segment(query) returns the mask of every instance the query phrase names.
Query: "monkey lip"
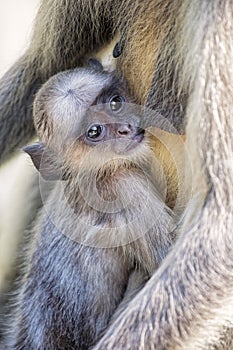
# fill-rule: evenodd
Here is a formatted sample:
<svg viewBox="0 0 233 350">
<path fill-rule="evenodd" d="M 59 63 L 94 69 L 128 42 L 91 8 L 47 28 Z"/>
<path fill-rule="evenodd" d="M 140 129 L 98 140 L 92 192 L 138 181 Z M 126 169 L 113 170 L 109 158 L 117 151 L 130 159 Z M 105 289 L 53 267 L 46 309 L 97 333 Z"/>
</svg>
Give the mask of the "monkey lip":
<svg viewBox="0 0 233 350">
<path fill-rule="evenodd" d="M 142 129 L 138 129 L 137 133 L 135 133 L 133 137 L 127 142 L 127 147 L 126 145 L 125 151 L 130 151 L 136 147 L 141 143 L 144 138 L 145 131 Z"/>
<path fill-rule="evenodd" d="M 138 143 L 139 143 L 143 140 L 145 132 L 145 130 L 140 128 L 138 128 L 137 132 L 133 138 L 133 140 L 137 142 Z"/>
</svg>

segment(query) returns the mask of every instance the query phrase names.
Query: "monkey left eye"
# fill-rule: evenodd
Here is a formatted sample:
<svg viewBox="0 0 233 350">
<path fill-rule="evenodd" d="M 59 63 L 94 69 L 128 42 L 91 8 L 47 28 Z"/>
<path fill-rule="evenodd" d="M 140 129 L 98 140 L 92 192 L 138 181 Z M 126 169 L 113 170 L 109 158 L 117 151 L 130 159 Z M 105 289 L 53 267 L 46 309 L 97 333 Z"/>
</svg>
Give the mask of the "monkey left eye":
<svg viewBox="0 0 233 350">
<path fill-rule="evenodd" d="M 116 95 L 110 98 L 112 99 L 109 100 L 109 104 L 111 109 L 113 112 L 117 112 L 121 110 L 123 106 L 124 101 L 125 103 L 125 99 L 124 97 L 119 95 Z"/>
<path fill-rule="evenodd" d="M 92 125 L 88 130 L 86 134 L 87 138 L 94 141 L 98 141 L 102 139 L 105 135 L 105 127 L 103 125 L 95 124 L 96 125 Z"/>
</svg>

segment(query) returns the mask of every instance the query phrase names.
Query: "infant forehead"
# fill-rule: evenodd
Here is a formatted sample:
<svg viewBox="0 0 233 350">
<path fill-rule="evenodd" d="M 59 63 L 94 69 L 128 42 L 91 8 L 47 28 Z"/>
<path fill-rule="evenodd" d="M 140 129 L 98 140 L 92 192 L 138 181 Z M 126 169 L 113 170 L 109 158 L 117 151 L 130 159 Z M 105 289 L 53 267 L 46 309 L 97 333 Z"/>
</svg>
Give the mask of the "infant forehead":
<svg viewBox="0 0 233 350">
<path fill-rule="evenodd" d="M 105 89 L 109 89 L 116 78 L 113 74 L 105 72 L 100 72 L 82 68 L 60 73 L 50 78 L 46 84 L 41 88 L 36 97 L 34 104 L 34 120 L 37 131 L 40 133 L 43 128 L 47 127 L 47 129 L 52 128 L 55 133 L 58 130 L 64 132 L 68 135 L 72 130 L 80 126 L 80 122 L 85 120 L 86 113 L 93 104 L 94 106 L 97 99 Z"/>
<path fill-rule="evenodd" d="M 101 72 L 94 72 L 90 70 L 81 68 L 71 71 L 63 72 L 51 78 L 48 83 L 49 104 L 51 108 L 52 105 L 57 106 L 60 104 L 65 105 L 72 106 L 73 103 L 77 109 L 79 106 L 84 108 L 92 104 L 104 88 L 111 83 L 112 78 L 110 74 Z"/>
</svg>

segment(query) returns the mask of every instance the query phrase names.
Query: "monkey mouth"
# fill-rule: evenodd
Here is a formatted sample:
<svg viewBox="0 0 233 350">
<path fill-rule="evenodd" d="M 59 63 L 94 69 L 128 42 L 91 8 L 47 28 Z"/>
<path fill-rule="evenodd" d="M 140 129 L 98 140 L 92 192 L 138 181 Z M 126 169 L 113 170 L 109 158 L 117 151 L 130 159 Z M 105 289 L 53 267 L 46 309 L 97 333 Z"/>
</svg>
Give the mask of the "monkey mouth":
<svg viewBox="0 0 233 350">
<path fill-rule="evenodd" d="M 132 150 L 136 148 L 141 143 L 144 138 L 145 130 L 140 128 L 138 128 L 138 129 L 134 135 L 133 134 L 132 138 L 127 140 L 124 150 L 124 152 L 127 152 Z"/>
</svg>

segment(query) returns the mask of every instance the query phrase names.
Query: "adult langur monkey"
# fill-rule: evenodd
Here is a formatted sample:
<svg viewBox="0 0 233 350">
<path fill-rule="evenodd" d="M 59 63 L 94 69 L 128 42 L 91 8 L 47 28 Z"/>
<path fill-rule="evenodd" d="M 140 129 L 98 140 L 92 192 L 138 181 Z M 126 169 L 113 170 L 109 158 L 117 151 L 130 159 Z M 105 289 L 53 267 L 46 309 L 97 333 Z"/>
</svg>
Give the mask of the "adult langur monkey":
<svg viewBox="0 0 233 350">
<path fill-rule="evenodd" d="M 121 54 L 117 62 L 117 68 L 125 76 L 137 102 L 148 105 L 170 120 L 180 132 L 186 131 L 190 155 L 195 170 L 193 179 L 196 193 L 192 207 L 187 209 L 186 219 L 181 229 L 182 233 L 175 247 L 162 266 L 133 301 L 114 323 L 96 349 L 231 349 L 233 314 L 233 268 L 232 234 L 233 220 L 232 205 L 233 195 L 232 100 L 233 22 L 231 0 L 189 0 L 148 0 L 137 2 L 130 0 L 87 1 L 73 0 L 66 2 L 59 0 L 44 0 L 38 13 L 31 45 L 25 54 L 10 70 L 0 82 L 1 93 L 0 100 L 0 146 L 1 160 L 5 159 L 15 147 L 26 143 L 34 133 L 31 112 L 31 106 L 34 94 L 42 82 L 58 71 L 82 65 L 86 58 L 109 43 L 116 33 L 120 33 L 120 41 L 116 51 Z"/>
</svg>

